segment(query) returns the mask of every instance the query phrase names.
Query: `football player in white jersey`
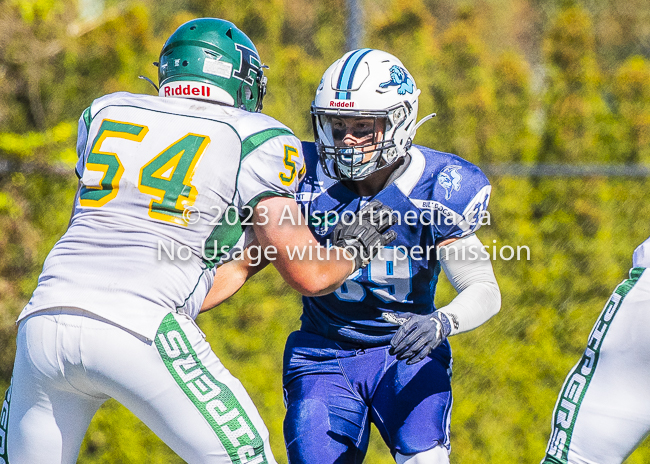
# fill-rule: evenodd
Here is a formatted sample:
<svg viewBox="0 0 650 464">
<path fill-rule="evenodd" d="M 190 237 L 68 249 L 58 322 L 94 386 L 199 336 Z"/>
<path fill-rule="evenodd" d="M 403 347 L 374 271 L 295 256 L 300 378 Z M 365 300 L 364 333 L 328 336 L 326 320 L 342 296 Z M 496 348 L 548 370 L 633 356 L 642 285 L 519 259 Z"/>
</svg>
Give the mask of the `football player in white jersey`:
<svg viewBox="0 0 650 464">
<path fill-rule="evenodd" d="M 230 22 L 207 17 L 182 24 L 166 42 L 159 57 L 159 96 L 114 93 L 95 100 L 79 120 L 77 176 L 80 184 L 68 230 L 49 253 L 32 298 L 18 318 L 17 350 L 11 386 L 5 397 L 0 418 L 0 464 L 54 464 L 75 462 L 86 430 L 95 412 L 107 398 L 114 398 L 129 409 L 188 463 L 274 463 L 267 429 L 241 383 L 225 369 L 193 321 L 213 283 L 216 267 L 245 245 L 244 228 L 252 229 L 264 251 L 292 287 L 309 296 L 335 290 L 364 260 L 344 253 L 322 253 L 307 227 L 280 220 L 285 215 L 301 215 L 294 198 L 304 164 L 300 142 L 287 127 L 260 112 L 266 84 L 261 61 L 252 41 Z M 370 242 L 382 244 L 395 236 L 380 233 L 389 226 L 388 220 L 368 225 L 357 235 L 341 230 L 355 250 Z M 286 245 L 308 247 L 322 259 L 291 260 Z M 390 210 L 379 208 L 380 215 Z"/>
<path fill-rule="evenodd" d="M 650 265 L 650 237 L 636 249 L 633 256 L 633 266 L 629 273 L 629 278 L 618 285 L 602 311 L 590 334 L 584 354 L 567 376 L 557 400 L 551 422 L 552 429 L 543 464 L 621 464 L 650 432 L 650 337 L 646 334 L 650 323 L 650 274 L 647 270 Z"/>
</svg>

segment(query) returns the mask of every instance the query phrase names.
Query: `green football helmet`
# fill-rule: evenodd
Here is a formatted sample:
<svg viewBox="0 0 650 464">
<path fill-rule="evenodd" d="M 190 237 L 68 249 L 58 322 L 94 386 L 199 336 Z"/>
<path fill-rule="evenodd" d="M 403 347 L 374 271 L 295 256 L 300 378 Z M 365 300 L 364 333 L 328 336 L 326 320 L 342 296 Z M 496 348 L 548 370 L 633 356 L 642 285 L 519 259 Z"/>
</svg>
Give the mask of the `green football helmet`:
<svg viewBox="0 0 650 464">
<path fill-rule="evenodd" d="M 232 23 L 221 19 L 211 18 L 202 18 L 189 21 L 182 25 L 169 37 L 162 49 L 158 66 L 159 95 L 211 100 L 252 112 L 261 112 L 263 98 L 266 92 L 266 78 L 263 74 L 263 66 L 258 53 L 252 41 Z"/>
</svg>

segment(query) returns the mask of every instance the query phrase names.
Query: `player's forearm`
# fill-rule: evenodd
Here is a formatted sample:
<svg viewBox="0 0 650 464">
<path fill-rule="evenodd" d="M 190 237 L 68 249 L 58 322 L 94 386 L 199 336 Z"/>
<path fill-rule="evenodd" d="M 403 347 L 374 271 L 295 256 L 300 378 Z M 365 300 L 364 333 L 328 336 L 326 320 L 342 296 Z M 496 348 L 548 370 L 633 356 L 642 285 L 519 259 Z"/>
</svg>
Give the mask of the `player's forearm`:
<svg viewBox="0 0 650 464">
<path fill-rule="evenodd" d="M 321 247 L 304 222 L 288 221 L 287 217 L 302 218 L 302 214 L 295 200 L 289 198 L 273 197 L 261 201 L 255 210 L 253 218 L 253 227 L 263 251 L 273 250 L 273 264 L 287 283 L 297 291 L 306 296 L 317 296 L 330 293 L 341 285 L 352 271 L 355 265 L 354 260 L 341 249 Z"/>
<path fill-rule="evenodd" d="M 238 272 L 234 273 L 230 273 L 229 279 L 222 279 L 215 277 L 214 283 L 202 305 L 200 312 L 205 312 L 217 306 L 233 295 L 243 286 L 246 281 L 243 272 Z"/>
<path fill-rule="evenodd" d="M 451 324 L 451 329 L 450 336 L 472 330 L 478 327 L 497 314 L 500 308 L 501 300 L 499 288 L 495 283 L 484 283 L 474 283 L 461 293 L 449 304 L 439 309 L 438 311 L 445 314 L 448 318 Z"/>
<path fill-rule="evenodd" d="M 491 262 L 479 251 L 483 249 L 482 243 L 474 234 L 444 246 L 445 250 L 440 253 L 440 263 L 446 275 L 454 287 L 458 291 L 458 295 L 447 305 L 438 310 L 446 315 L 451 323 L 451 335 L 472 330 L 486 322 L 500 310 L 501 302 L 501 294 L 493 271 Z"/>
<path fill-rule="evenodd" d="M 296 259 L 292 259 L 287 255 L 279 257 L 274 263 L 276 268 L 289 285 L 304 296 L 319 296 L 331 293 L 341 286 L 353 270 L 354 261 L 350 259 L 344 250 L 340 248 L 333 248 L 327 249 L 321 246 L 315 246 L 309 245 L 306 250 L 307 253 L 311 252 L 313 256 L 329 257 L 329 259 Z"/>
<path fill-rule="evenodd" d="M 258 265 L 253 265 L 248 254 L 244 251 L 243 258 L 231 261 L 219 267 L 216 272 L 213 285 L 206 297 L 199 312 L 204 312 L 217 306 L 235 294 L 244 284 L 248 279 L 265 267 L 269 262 L 265 260 L 258 260 Z"/>
<path fill-rule="evenodd" d="M 305 296 L 318 296 L 330 293 L 342 285 L 354 268 L 354 262 L 343 249 L 334 247 L 329 249 L 319 245 L 313 237 L 307 226 L 292 226 L 290 231 L 269 234 L 269 230 L 260 231 L 257 236 L 263 249 L 271 247 L 277 251 L 273 264 L 286 282 L 294 289 Z"/>
</svg>

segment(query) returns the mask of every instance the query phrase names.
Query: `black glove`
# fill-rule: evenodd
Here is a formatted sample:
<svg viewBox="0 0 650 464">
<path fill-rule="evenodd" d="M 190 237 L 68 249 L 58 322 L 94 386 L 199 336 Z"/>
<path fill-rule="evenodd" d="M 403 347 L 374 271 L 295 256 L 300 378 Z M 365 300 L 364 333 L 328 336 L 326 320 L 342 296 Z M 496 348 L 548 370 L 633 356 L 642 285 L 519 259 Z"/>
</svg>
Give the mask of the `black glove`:
<svg viewBox="0 0 650 464">
<path fill-rule="evenodd" d="M 332 232 L 332 242 L 335 246 L 345 248 L 355 259 L 355 271 L 366 266 L 378 252 L 381 247 L 391 242 L 397 238 L 397 233 L 393 231 L 383 233 L 394 224 L 395 220 L 392 209 L 377 200 L 373 200 L 364 206 L 357 214 L 353 222 L 340 220 Z"/>
<path fill-rule="evenodd" d="M 389 353 L 396 356 L 398 360 L 406 359 L 409 365 L 422 361 L 429 353 L 440 345 L 447 337 L 451 330 L 451 323 L 445 314 L 437 311 L 431 314 L 421 315 L 410 313 L 382 313 L 382 317 L 388 322 L 401 326 L 391 340 L 391 346 Z"/>
</svg>

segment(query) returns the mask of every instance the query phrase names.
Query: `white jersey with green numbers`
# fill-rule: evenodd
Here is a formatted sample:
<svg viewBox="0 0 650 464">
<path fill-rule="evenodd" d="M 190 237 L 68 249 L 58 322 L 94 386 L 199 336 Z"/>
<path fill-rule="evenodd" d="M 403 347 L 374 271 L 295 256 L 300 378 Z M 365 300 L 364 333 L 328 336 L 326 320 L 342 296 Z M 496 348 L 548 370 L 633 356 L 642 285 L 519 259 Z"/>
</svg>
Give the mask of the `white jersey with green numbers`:
<svg viewBox="0 0 650 464">
<path fill-rule="evenodd" d="M 184 312 L 194 318 L 213 282 L 215 265 L 228 258 L 234 248 L 243 244 L 245 226 L 252 223 L 252 208 L 265 196 L 294 196 L 304 163 L 300 143 L 287 127 L 267 116 L 195 100 L 117 93 L 97 99 L 80 117 L 77 149 L 79 158 L 76 169 L 81 184 L 70 227 L 47 257 L 33 297 L 20 315 L 19 320 L 39 310 L 61 306 L 82 308 L 152 340 L 162 320 L 171 311 Z"/>
</svg>

